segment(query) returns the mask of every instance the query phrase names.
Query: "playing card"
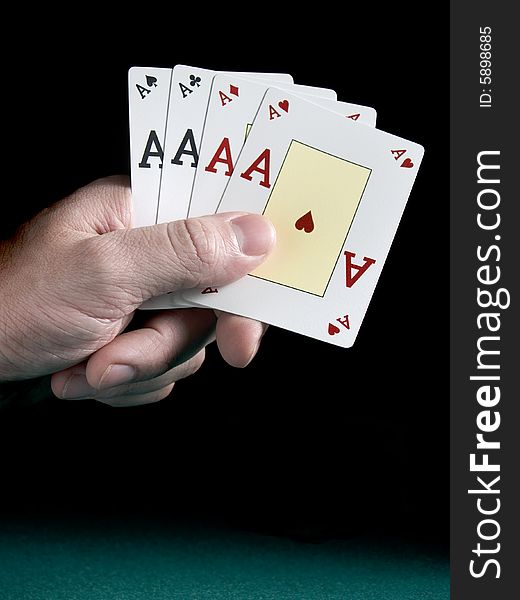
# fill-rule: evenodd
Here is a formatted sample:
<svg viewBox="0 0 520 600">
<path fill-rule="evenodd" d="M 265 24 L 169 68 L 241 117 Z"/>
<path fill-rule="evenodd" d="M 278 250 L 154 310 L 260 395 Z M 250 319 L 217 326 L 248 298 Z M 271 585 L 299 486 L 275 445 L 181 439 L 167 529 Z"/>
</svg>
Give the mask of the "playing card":
<svg viewBox="0 0 520 600">
<path fill-rule="evenodd" d="M 159 182 L 158 172 L 162 164 L 162 151 L 172 73 L 172 69 L 140 67 L 132 67 L 129 71 L 128 77 L 131 179 L 133 210 L 133 225 L 138 227 L 155 223 Z"/>
<path fill-rule="evenodd" d="M 159 195 L 165 151 L 165 140 L 167 132 L 168 116 L 178 106 L 171 101 L 176 98 L 189 99 L 187 105 L 200 107 L 203 120 L 212 77 L 215 72 L 179 65 L 173 69 L 141 67 L 132 67 L 129 71 L 129 107 L 131 178 L 134 215 L 134 226 L 138 227 L 157 223 Z M 246 73 L 248 77 L 257 78 L 264 81 L 292 83 L 292 75 L 263 73 L 264 74 Z M 187 146 L 190 142 L 188 128 L 185 132 L 185 152 L 190 151 Z M 167 160 L 175 159 L 176 152 L 171 157 L 166 153 Z"/>
<path fill-rule="evenodd" d="M 213 79 L 214 103 L 210 100 L 206 114 L 206 123 L 204 138 L 206 146 L 201 149 L 203 160 L 210 160 L 205 156 L 219 145 L 221 140 L 227 137 L 230 147 L 236 148 L 239 153 L 263 97 L 269 86 L 257 80 L 245 79 L 234 74 L 219 74 Z M 372 108 L 333 100 L 334 91 L 310 86 L 294 85 L 276 82 L 276 88 L 286 90 L 295 90 L 323 106 L 335 111 L 355 121 L 374 126 L 376 122 L 376 111 Z M 197 216 L 214 213 L 228 180 L 225 168 L 221 168 L 216 177 L 197 169 L 196 175 L 199 179 L 198 192 L 193 192 L 190 216 Z M 184 168 L 175 172 L 165 163 L 162 176 L 161 199 L 160 207 L 172 206 L 163 195 L 165 178 L 168 173 L 175 192 L 170 195 L 175 201 L 178 211 L 183 202 L 176 202 L 182 199 L 184 193 L 192 184 L 193 170 Z M 156 298 L 143 305 L 144 309 L 152 309 L 190 306 L 189 302 L 183 300 L 180 294 L 170 294 L 160 298 Z M 226 104 L 231 97 L 237 99 L 232 109 L 225 112 L 220 110 L 222 101 Z M 159 220 L 164 220 L 164 214 L 168 215 L 169 219 L 184 218 L 184 214 L 165 212 Z M 189 148 L 183 143 L 181 147 L 190 153 L 192 149 L 201 146 L 191 144 L 194 139 L 190 137 Z M 223 90 L 230 90 L 227 96 Z"/>
<path fill-rule="evenodd" d="M 350 347 L 354 343 L 393 239 L 423 156 L 422 146 L 376 129 L 356 124 L 353 120 L 324 109 L 301 98 L 272 88 L 265 96 L 217 212 L 244 210 L 264 214 L 272 220 L 277 230 L 277 245 L 272 255 L 250 275 L 226 287 L 192 290 L 182 295 L 197 304 L 253 318 L 344 347 Z"/>
<path fill-rule="evenodd" d="M 330 100 L 337 100 L 337 92 L 332 89 L 306 85 L 279 81 L 275 82 L 263 80 L 276 87 L 298 95 L 320 98 Z M 241 75 L 237 73 L 227 73 L 228 76 Z M 249 75 L 245 78 L 251 79 Z M 255 79 L 257 82 L 259 79 Z"/>
<path fill-rule="evenodd" d="M 217 75 L 214 79 L 209 99 L 203 137 L 200 149 L 199 166 L 196 171 L 189 207 L 189 217 L 214 213 L 231 175 L 236 161 L 262 100 L 269 86 L 259 82 L 245 80 L 234 75 Z M 358 115 L 362 113 L 361 122 L 365 119 L 375 124 L 375 113 L 373 109 L 340 103 L 333 100 L 321 97 L 323 89 L 297 85 L 287 86 L 276 84 L 279 89 L 289 90 L 293 93 L 315 94 L 313 101 L 344 113 Z M 278 106 L 278 111 L 284 111 Z"/>
<path fill-rule="evenodd" d="M 160 69 L 133 67 L 129 72 L 131 163 L 131 175 L 134 213 L 134 226 L 139 227 L 186 217 L 193 181 L 208 98 L 215 71 L 177 64 L 173 69 Z M 148 301 L 142 308 L 153 309 L 189 306 L 186 302 L 173 294 Z M 251 79 L 270 83 L 291 84 L 292 75 L 280 73 L 240 73 Z M 172 200 L 161 202 L 161 197 Z M 330 90 L 325 90 L 326 95 L 330 95 Z"/>
<path fill-rule="evenodd" d="M 171 110 L 165 145 L 168 149 L 169 140 L 181 140 L 171 165 L 165 162 L 161 176 L 159 211 L 159 222 L 184 218 L 190 202 L 186 199 L 193 184 L 194 175 L 199 178 L 198 192 L 193 193 L 190 217 L 214 213 L 227 182 L 226 169 L 222 169 L 216 178 L 199 169 L 194 173 L 199 160 L 200 136 L 195 134 L 193 128 L 186 129 L 185 123 L 174 117 L 182 110 L 183 100 L 176 112 Z M 215 76 L 212 86 L 214 102 L 209 102 L 207 112 L 204 107 L 206 118 L 204 139 L 207 144 L 200 149 L 203 160 L 209 160 L 206 155 L 219 145 L 219 141 L 227 137 L 231 146 L 239 153 L 263 96 L 271 84 L 262 83 L 259 79 L 245 78 L 223 73 Z M 295 91 L 354 120 L 375 126 L 376 112 L 373 108 L 341 102 L 332 99 L 336 95 L 334 90 L 275 82 L 278 89 Z M 171 294 L 160 299 L 156 298 L 142 306 L 146 309 L 168 308 L 190 305 L 177 294 Z M 202 113 L 202 100 L 189 117 L 195 122 Z M 198 70 L 200 74 L 189 73 L 202 87 L 205 83 L 203 70 Z M 221 105 L 235 100 L 234 109 L 220 112 Z M 185 71 L 182 75 L 186 83 L 189 75 Z M 192 67 L 176 67 L 176 69 L 188 69 L 193 72 Z M 210 93 L 205 90 L 201 100 Z M 193 107 L 197 106 L 197 101 L 193 97 Z M 170 105 L 176 100 L 172 94 Z M 173 89 L 177 79 L 174 73 Z"/>
<path fill-rule="evenodd" d="M 182 65 L 177 65 L 173 70 L 172 86 L 169 103 L 164 148 L 165 160 L 160 174 L 157 222 L 166 222 L 186 217 L 195 172 L 198 162 L 198 155 L 209 94 L 215 71 Z M 293 79 L 289 74 L 264 74 L 244 73 L 248 78 L 268 82 L 290 83 Z"/>
</svg>

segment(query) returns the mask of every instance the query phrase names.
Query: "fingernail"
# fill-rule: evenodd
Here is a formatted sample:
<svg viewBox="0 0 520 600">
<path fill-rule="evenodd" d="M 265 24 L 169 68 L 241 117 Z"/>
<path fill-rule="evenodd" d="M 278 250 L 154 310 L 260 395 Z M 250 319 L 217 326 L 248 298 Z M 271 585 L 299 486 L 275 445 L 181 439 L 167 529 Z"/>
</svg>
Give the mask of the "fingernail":
<svg viewBox="0 0 520 600">
<path fill-rule="evenodd" d="M 135 368 L 129 365 L 117 364 L 113 364 L 108 366 L 101 378 L 97 389 L 104 389 L 130 382 L 135 378 L 136 372 Z"/>
<path fill-rule="evenodd" d="M 93 398 L 97 391 L 89 385 L 84 375 L 74 375 L 69 378 L 64 387 L 62 393 L 62 397 L 65 399 L 76 399 Z"/>
<path fill-rule="evenodd" d="M 269 252 L 273 246 L 275 241 L 275 231 L 273 225 L 267 219 L 260 215 L 252 214 L 238 217 L 230 221 L 235 233 L 240 250 L 244 255 L 253 256 L 260 256 Z"/>
</svg>

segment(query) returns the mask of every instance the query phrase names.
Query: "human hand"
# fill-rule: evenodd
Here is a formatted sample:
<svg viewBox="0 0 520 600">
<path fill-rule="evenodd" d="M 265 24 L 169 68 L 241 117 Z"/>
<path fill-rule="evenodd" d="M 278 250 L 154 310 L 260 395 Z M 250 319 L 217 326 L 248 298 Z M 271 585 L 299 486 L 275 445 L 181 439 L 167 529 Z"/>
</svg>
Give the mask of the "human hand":
<svg viewBox="0 0 520 600">
<path fill-rule="evenodd" d="M 244 276 L 263 261 L 276 242 L 274 228 L 263 216 L 227 213 L 131 230 L 131 197 L 127 179 L 112 176 L 92 183 L 41 213 L 21 228 L 13 240 L 0 243 L 0 380 L 26 379 L 52 373 L 52 389 L 58 397 L 71 399 L 94 398 L 111 405 L 127 405 L 154 402 L 167 396 L 176 381 L 196 371 L 204 361 L 204 347 L 216 336 L 221 354 L 230 365 L 245 366 L 255 355 L 265 328 L 261 323 L 233 315 L 202 309 L 180 309 L 139 315 L 140 327 L 123 333 L 140 304 L 149 298 L 169 292 L 193 287 L 223 285 Z"/>
</svg>

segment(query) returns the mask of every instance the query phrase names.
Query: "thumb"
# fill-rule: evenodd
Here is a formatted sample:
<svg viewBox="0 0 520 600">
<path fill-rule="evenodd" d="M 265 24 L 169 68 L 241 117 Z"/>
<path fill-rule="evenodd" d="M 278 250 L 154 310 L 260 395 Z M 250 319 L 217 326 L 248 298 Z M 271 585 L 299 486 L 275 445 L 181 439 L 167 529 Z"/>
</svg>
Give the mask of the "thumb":
<svg viewBox="0 0 520 600">
<path fill-rule="evenodd" d="M 263 262 L 274 246 L 276 237 L 273 225 L 263 216 L 256 214 L 232 213 L 223 213 L 214 215 L 177 221 L 149 227 L 114 231 L 99 238 L 111 236 L 115 247 L 114 276 L 118 283 L 140 302 L 157 295 L 183 289 L 222 285 L 238 279 L 250 272 Z"/>
</svg>

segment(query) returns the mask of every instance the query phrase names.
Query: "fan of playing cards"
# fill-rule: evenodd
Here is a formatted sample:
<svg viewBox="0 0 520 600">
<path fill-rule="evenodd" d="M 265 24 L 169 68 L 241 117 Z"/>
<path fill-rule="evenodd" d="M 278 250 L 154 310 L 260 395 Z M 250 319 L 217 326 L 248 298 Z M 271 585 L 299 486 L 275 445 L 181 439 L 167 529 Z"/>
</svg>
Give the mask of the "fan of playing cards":
<svg viewBox="0 0 520 600">
<path fill-rule="evenodd" d="M 333 90 L 295 84 L 289 74 L 217 72 L 178 64 L 173 69 L 133 67 L 129 72 L 131 172 L 135 227 L 219 212 L 238 211 L 262 213 L 272 221 L 277 231 L 277 247 L 265 262 L 251 274 L 228 286 L 176 292 L 148 302 L 143 308 L 209 307 L 249 317 L 344 347 L 353 345 L 395 234 L 424 153 L 422 146 L 376 129 L 376 110 L 338 100 Z"/>
</svg>

